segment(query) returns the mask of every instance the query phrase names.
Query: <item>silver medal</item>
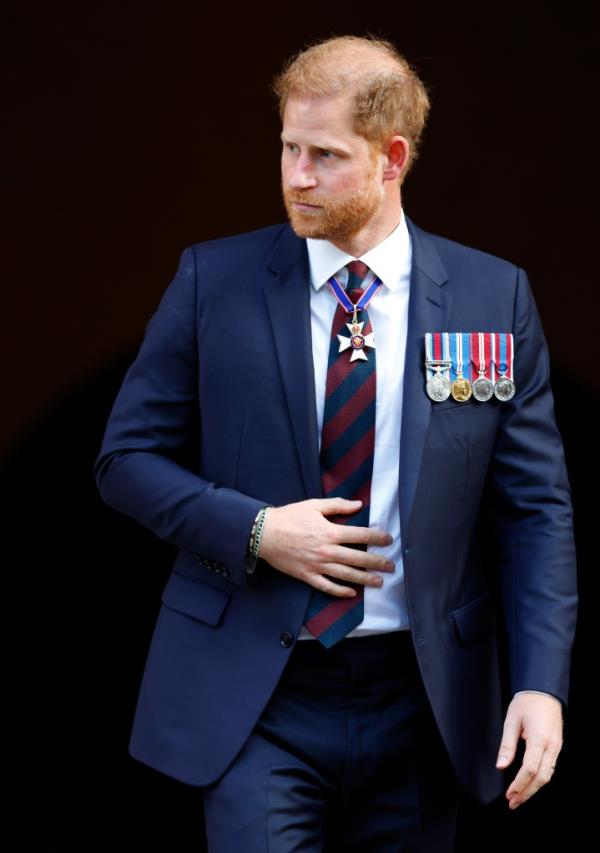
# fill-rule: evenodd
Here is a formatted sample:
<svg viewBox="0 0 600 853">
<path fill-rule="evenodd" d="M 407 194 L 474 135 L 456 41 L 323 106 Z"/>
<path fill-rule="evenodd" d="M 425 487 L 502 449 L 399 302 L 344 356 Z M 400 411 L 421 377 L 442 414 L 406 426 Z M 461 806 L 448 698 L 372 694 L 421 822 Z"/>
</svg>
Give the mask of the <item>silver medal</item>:
<svg viewBox="0 0 600 853">
<path fill-rule="evenodd" d="M 473 396 L 479 401 L 484 402 L 490 400 L 494 395 L 494 384 L 488 379 L 484 375 L 480 375 L 472 384 L 472 388 Z"/>
<path fill-rule="evenodd" d="M 444 374 L 449 371 L 451 365 L 451 361 L 444 359 L 435 360 L 437 359 L 428 358 L 425 363 L 426 369 L 435 371 L 428 379 L 426 385 L 426 390 L 429 397 L 435 402 L 441 402 L 445 400 L 450 396 L 451 388 L 450 382 Z"/>
<path fill-rule="evenodd" d="M 485 333 L 473 333 L 474 365 L 478 371 L 478 376 L 474 381 L 472 385 L 472 390 L 474 398 L 481 402 L 485 402 L 491 399 L 494 395 L 494 383 L 485 376 L 486 371 L 490 365 L 486 365 L 485 350 Z"/>
<path fill-rule="evenodd" d="M 507 376 L 504 375 L 499 377 L 494 386 L 494 394 L 499 400 L 504 402 L 509 400 L 514 396 L 516 388 L 515 387 L 515 383 Z"/>
<path fill-rule="evenodd" d="M 435 402 L 441 402 L 445 400 L 450 396 L 451 388 L 450 382 L 442 373 L 440 368 L 438 367 L 435 372 L 427 381 L 426 388 L 428 396 Z"/>
</svg>

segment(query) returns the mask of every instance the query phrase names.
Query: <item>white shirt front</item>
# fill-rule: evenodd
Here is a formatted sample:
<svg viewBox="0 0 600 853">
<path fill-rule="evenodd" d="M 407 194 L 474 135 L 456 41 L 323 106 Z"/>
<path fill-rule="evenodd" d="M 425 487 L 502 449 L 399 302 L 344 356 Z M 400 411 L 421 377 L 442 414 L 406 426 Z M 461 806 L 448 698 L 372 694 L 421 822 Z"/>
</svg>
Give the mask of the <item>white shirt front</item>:
<svg viewBox="0 0 600 853">
<path fill-rule="evenodd" d="M 348 637 L 410 629 L 406 604 L 400 534 L 399 501 L 398 492 L 402 399 L 412 252 L 410 237 L 403 211 L 399 223 L 385 239 L 359 258 L 371 269 L 362 285 L 367 287 L 377 275 L 384 284 L 369 303 L 367 309 L 373 331 L 376 357 L 376 415 L 374 457 L 371 487 L 369 526 L 386 531 L 394 538 L 389 546 L 367 546 L 369 552 L 381 554 L 393 561 L 396 567 L 394 572 L 379 572 L 384 582 L 380 588 L 364 586 L 364 620 L 349 633 Z M 311 278 L 311 322 L 319 443 L 320 448 L 332 321 L 338 302 L 327 281 L 335 274 L 344 287 L 348 278 L 347 264 L 355 258 L 326 240 L 306 238 Z M 298 639 L 315 639 L 303 625 Z"/>
</svg>

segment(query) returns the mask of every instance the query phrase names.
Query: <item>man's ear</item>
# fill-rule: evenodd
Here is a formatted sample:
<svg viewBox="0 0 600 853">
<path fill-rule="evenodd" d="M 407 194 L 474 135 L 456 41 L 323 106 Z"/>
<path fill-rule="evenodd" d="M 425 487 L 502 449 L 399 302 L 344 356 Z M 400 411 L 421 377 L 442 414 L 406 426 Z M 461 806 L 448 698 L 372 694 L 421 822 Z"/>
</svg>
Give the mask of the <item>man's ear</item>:
<svg viewBox="0 0 600 853">
<path fill-rule="evenodd" d="M 407 139 L 400 135 L 394 135 L 383 145 L 383 153 L 386 159 L 383 174 L 384 180 L 398 180 L 404 173 L 408 164 L 410 153 L 410 145 Z"/>
</svg>

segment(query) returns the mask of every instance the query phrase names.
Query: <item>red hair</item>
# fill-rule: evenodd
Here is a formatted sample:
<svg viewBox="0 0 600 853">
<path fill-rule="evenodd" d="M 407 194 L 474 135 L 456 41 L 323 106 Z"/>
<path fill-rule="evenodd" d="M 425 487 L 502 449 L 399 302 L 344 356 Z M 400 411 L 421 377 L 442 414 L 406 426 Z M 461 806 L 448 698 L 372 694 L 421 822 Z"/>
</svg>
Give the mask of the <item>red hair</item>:
<svg viewBox="0 0 600 853">
<path fill-rule="evenodd" d="M 364 138 L 374 147 L 381 146 L 386 139 L 396 134 L 404 136 L 409 141 L 410 153 L 403 177 L 418 156 L 420 139 L 430 108 L 430 103 L 426 87 L 406 60 L 391 42 L 369 35 L 362 37 L 349 35 L 330 38 L 313 43 L 287 60 L 282 71 L 273 79 L 272 88 L 279 100 L 279 111 L 282 122 L 288 97 L 339 97 L 349 94 L 353 96 L 353 131 Z"/>
</svg>

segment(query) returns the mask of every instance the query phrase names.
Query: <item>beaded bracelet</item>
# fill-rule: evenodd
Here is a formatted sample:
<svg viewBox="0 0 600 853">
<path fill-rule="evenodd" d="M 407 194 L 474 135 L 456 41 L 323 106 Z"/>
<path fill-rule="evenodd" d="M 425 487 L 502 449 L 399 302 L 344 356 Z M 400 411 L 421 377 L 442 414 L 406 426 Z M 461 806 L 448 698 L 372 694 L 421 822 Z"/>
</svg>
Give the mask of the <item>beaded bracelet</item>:
<svg viewBox="0 0 600 853">
<path fill-rule="evenodd" d="M 249 550 L 252 556 L 256 559 L 258 556 L 261 535 L 268 510 L 272 505 L 266 505 L 265 507 L 261 508 L 256 517 L 253 525 L 249 543 Z"/>
</svg>

